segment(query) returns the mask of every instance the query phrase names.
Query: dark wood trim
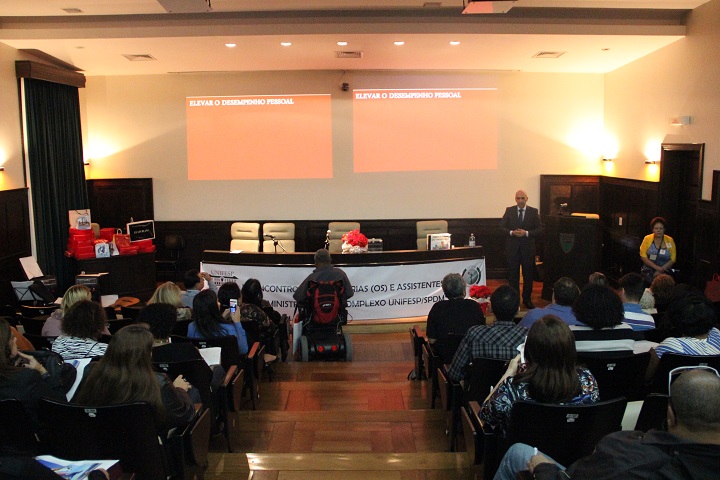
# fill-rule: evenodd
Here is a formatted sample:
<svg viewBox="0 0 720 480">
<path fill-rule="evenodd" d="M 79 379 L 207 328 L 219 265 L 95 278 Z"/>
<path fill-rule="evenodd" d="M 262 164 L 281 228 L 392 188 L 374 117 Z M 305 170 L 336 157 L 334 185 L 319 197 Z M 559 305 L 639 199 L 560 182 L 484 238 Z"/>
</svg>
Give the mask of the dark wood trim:
<svg viewBox="0 0 720 480">
<path fill-rule="evenodd" d="M 27 187 L 0 191 L 0 304 L 14 304 L 16 299 L 9 281 L 24 280 L 26 277 L 18 259 L 32 255 L 30 228 L 30 219 Z"/>
<path fill-rule="evenodd" d="M 55 66 L 27 60 L 20 60 L 15 62 L 16 68 L 16 74 L 17 78 L 29 78 L 67 85 L 79 88 L 85 88 L 86 79 L 84 75 L 80 73 Z"/>
</svg>

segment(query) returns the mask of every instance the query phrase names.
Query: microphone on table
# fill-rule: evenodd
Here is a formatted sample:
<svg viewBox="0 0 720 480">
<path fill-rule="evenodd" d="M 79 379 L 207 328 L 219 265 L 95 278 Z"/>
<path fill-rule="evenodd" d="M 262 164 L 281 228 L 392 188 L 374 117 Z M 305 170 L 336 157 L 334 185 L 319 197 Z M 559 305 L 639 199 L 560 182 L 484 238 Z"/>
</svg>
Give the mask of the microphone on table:
<svg viewBox="0 0 720 480">
<path fill-rule="evenodd" d="M 269 239 L 275 240 L 276 237 L 272 235 L 268 234 L 264 234 L 266 235 L 262 235 L 266 238 L 270 238 Z"/>
</svg>

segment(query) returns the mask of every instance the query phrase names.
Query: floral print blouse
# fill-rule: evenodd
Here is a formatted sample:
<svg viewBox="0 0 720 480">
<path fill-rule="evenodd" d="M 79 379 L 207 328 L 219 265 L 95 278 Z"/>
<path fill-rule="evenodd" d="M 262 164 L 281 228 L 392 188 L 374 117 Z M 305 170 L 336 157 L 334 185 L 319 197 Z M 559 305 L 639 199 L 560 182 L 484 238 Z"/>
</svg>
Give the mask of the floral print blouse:
<svg viewBox="0 0 720 480">
<path fill-rule="evenodd" d="M 501 437 L 505 437 L 507 433 L 507 427 L 512 407 L 517 400 L 526 400 L 533 401 L 528 392 L 529 383 L 512 384 L 514 376 L 510 376 L 493 391 L 491 397 L 483 403 L 480 414 L 481 420 L 499 433 Z M 577 371 L 581 386 L 581 392 L 569 401 L 560 403 L 566 405 L 596 403 L 599 399 L 599 391 L 597 383 L 590 371 L 584 368 L 578 368 Z"/>
</svg>

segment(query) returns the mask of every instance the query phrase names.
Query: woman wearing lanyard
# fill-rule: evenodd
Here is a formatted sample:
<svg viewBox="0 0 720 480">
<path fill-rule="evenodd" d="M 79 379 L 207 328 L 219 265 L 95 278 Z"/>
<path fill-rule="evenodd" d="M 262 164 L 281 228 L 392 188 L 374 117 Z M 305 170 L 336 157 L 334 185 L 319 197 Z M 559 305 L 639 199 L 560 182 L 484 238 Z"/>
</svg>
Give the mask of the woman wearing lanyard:
<svg viewBox="0 0 720 480">
<path fill-rule="evenodd" d="M 643 265 L 641 272 L 647 283 L 650 284 L 655 276 L 662 274 L 671 272 L 672 267 L 676 261 L 676 256 L 677 252 L 673 239 L 665 234 L 666 220 L 661 217 L 654 217 L 650 223 L 653 233 L 645 237 L 640 247 L 640 255 Z"/>
</svg>

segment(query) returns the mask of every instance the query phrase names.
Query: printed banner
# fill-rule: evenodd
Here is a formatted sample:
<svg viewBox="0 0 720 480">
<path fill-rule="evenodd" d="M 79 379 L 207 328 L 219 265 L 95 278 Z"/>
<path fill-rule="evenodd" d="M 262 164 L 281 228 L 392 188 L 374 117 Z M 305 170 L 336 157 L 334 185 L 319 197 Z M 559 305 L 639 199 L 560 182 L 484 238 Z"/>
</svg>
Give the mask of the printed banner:
<svg viewBox="0 0 720 480">
<path fill-rule="evenodd" d="M 468 284 L 468 288 L 473 285 L 486 285 L 486 274 L 485 259 L 481 258 L 422 264 L 363 266 L 342 266 L 354 288 L 354 296 L 348 301 L 348 311 L 351 319 L 360 320 L 369 320 L 423 316 L 427 314 L 434 303 L 444 299 L 441 283 L 444 276 L 449 273 L 461 273 Z M 264 296 L 279 313 L 292 315 L 295 307 L 294 293 L 301 282 L 313 271 L 313 267 L 236 265 L 201 263 L 201 269 L 211 275 L 214 283 L 219 286 L 228 281 L 234 281 L 241 285 L 249 278 L 257 278 L 263 286 Z"/>
</svg>

